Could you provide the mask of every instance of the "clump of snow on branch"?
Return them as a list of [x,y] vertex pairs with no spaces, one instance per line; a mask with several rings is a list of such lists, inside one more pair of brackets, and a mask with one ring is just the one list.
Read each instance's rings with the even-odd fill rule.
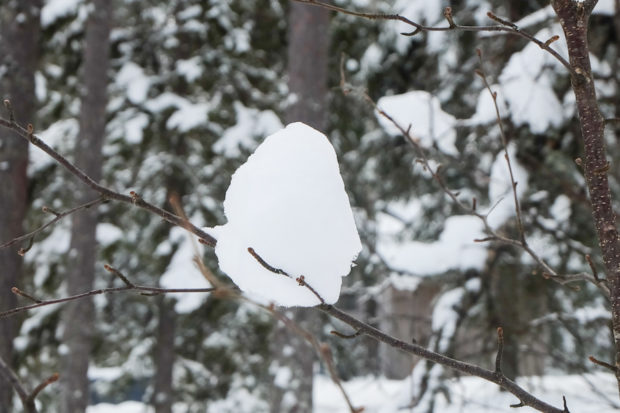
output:
[[[267,138],[235,173],[226,194],[224,205],[227,224],[211,229],[218,241],[215,251],[221,268],[247,295],[285,306],[313,306],[321,302],[308,288],[300,286],[294,278],[304,275],[306,281],[328,304],[338,300],[342,278],[349,273],[353,261],[362,247],[339,169],[335,152],[325,135],[302,123],[293,123]],[[266,263],[289,274],[292,278],[270,271],[262,265],[247,251],[251,247]]]
[[[451,115],[442,110],[438,99],[426,91],[412,91],[404,94],[382,97],[377,103],[379,108],[393,118],[395,122],[405,129],[411,126],[411,136],[420,139],[421,146],[428,148],[436,144],[440,151],[446,154],[457,155],[458,151],[455,146],[456,133],[455,129],[456,119]],[[381,114],[377,114],[380,125],[391,135],[399,136],[403,133],[390,121]]]

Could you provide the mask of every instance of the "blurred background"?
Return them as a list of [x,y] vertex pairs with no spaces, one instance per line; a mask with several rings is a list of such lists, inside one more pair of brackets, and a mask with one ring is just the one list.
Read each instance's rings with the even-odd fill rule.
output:
[[[505,329],[504,371],[558,406],[564,393],[572,405],[602,411],[620,408],[613,377],[587,359],[613,360],[609,304],[599,289],[583,282],[561,285],[544,277],[541,267],[520,248],[495,242],[474,243],[485,236],[483,224],[452,201],[419,161],[421,155],[361,96],[366,93],[416,137],[447,187],[466,205],[475,203],[497,233],[519,239],[503,146],[490,95],[473,71],[483,69],[497,96],[516,177],[526,238],[536,253],[561,275],[591,271],[586,254],[601,268],[582,171],[575,161],[581,154],[580,132],[567,70],[548,53],[518,37],[492,32],[435,32],[404,36],[413,29],[397,21],[370,20],[283,0],[1,0],[0,5],[0,96],[10,99],[20,124],[32,123],[38,136],[103,184],[125,194],[132,190],[148,201],[171,211],[170,196],[178,196],[185,213],[198,227],[225,224],[222,203],[232,174],[265,137],[290,122],[303,121],[325,133],[335,148],[364,248],[344,283],[338,306],[392,335],[491,369],[497,347],[496,328]],[[0,321],[0,354],[31,388],[57,370],[62,378],[37,397],[41,412],[332,412],[349,410],[310,345],[256,305],[209,294],[150,296],[126,293],[42,308]],[[0,249],[0,311],[29,303],[9,292],[14,285],[41,298],[54,298],[121,284],[102,268],[108,262],[137,284],[180,288],[209,286],[193,263],[194,243],[186,232],[127,204],[111,202],[79,212],[42,231],[23,257],[16,253],[29,242]],[[330,330],[351,333],[344,325],[308,308],[282,310],[328,346],[354,405],[370,412],[501,411],[517,400],[479,382],[458,379],[453,372],[362,337],[348,340],[330,334]],[[0,130],[0,242],[8,241],[54,218],[40,211],[44,205],[60,212],[98,197],[54,161],[7,130]],[[458,25],[488,25],[490,10],[544,41],[562,31],[547,0],[505,1],[340,0],[332,3],[358,12],[399,13],[416,22],[444,26],[443,8],[450,5]],[[615,1],[600,1],[591,20],[590,46],[602,112],[608,117],[620,117],[619,60],[620,11]],[[9,385],[0,379],[0,413],[19,411],[22,406]],[[618,129],[611,125],[606,135],[611,166],[619,160]],[[212,250],[200,249],[205,266],[225,283]],[[620,169],[609,171],[613,193],[620,194]],[[552,45],[565,57],[563,37]]]

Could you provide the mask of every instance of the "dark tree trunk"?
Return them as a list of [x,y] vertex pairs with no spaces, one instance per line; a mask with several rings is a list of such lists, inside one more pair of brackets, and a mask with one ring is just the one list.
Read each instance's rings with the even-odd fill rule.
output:
[[[294,103],[287,109],[286,122],[301,121],[325,133],[327,122],[327,100],[329,33],[329,11],[322,9],[292,2],[289,16],[288,75],[289,92],[295,96]],[[274,358],[280,367],[289,368],[292,375],[285,385],[273,386],[271,396],[271,412],[312,413],[313,365],[315,360],[314,349],[302,338],[279,323],[275,329],[271,345]],[[292,310],[293,319],[303,327],[311,331],[316,330],[319,319],[317,313],[301,310]],[[295,397],[285,397],[288,392]],[[291,352],[283,351],[290,348]]]
[[[109,57],[109,38],[112,8],[111,0],[93,0],[94,7],[87,22],[84,55],[83,78],[84,92],[81,103],[80,124],[80,133],[75,149],[75,164],[96,181],[100,181],[102,166],[102,146],[105,130]],[[64,333],[63,340],[69,351],[63,359],[61,377],[63,381],[63,412],[84,412],[89,400],[89,388],[87,375],[94,325],[94,311],[92,299],[73,301],[63,309]],[[70,258],[71,262],[67,280],[67,294],[72,295],[92,289],[96,256],[96,242],[97,210],[86,210],[73,216]],[[87,202],[97,196],[93,191],[83,188],[77,194],[77,203]]]
[[583,139],[585,159],[584,165],[586,181],[592,206],[592,212],[602,254],[611,295],[613,333],[616,351],[616,374],[620,391],[620,245],[608,179],[608,170],[610,166],[607,160],[604,133],[605,122],[599,109],[592,74],[587,39],[588,21],[597,0],[587,0],[582,2],[571,0],[552,0],[552,5],[559,18],[567,40],[570,64],[573,71],[571,77],[572,87],[575,95]]
[[[17,121],[24,123],[33,123],[36,104],[34,89],[34,75],[39,58],[38,41],[40,29],[39,15],[41,6],[41,0],[21,0],[0,2],[0,98],[11,101]],[[0,242],[6,241],[22,234],[22,225],[27,203],[27,183],[28,143],[5,128],[0,134]],[[11,287],[21,285],[22,259],[13,248],[0,249],[0,311],[8,309],[16,306],[16,297],[11,292]],[[12,343],[17,331],[17,318],[12,318],[0,319],[0,357],[11,366],[13,357]],[[11,411],[12,388],[0,375],[0,413],[7,413]],[[24,16],[23,20],[18,20],[17,15]]]
[[289,92],[295,96],[294,103],[288,109],[285,117],[287,123],[301,121],[324,132],[327,125],[327,102],[329,35],[329,12],[324,9],[292,2],[289,16],[288,73]]
[[154,380],[153,404],[155,408],[155,413],[171,413],[173,400],[172,393],[172,382],[174,359],[175,355],[174,346],[174,342],[176,323],[176,314],[174,308],[173,301],[161,296],[158,304],[159,314],[159,320],[157,332],[157,343],[155,349],[154,361],[156,368],[156,374]]

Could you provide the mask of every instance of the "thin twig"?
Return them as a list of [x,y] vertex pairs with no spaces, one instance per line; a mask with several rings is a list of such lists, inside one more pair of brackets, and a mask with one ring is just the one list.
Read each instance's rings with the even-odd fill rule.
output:
[[269,271],[273,273],[283,275],[287,277],[295,280],[300,286],[305,287],[313,293],[317,298],[321,304],[325,304],[325,301],[322,297],[310,284],[305,281],[304,275],[299,275],[301,276],[295,278],[287,272],[279,268],[275,268],[264,260],[252,247],[248,247],[247,250],[257,261],[259,264]]
[[385,20],[400,21],[414,28],[413,32],[400,34],[412,36],[422,32],[437,32],[456,31],[479,32],[502,32],[522,37],[536,44],[542,49],[549,53],[563,65],[570,73],[574,74],[574,70],[566,59],[564,58],[547,43],[522,30],[516,25],[489,12],[487,16],[491,19],[500,23],[499,25],[481,26],[475,26],[459,25],[455,24],[452,18],[452,10],[450,10],[450,19],[447,19],[449,23],[448,27],[437,27],[427,26],[414,22],[407,18],[398,14],[380,14],[374,13],[358,12],[346,9],[330,4],[315,0],[291,0],[293,1],[323,8],[343,14],[359,17],[372,20]]
[[39,393],[49,385],[57,381],[58,381],[59,377],[60,377],[58,373],[54,373],[49,377],[33,389],[33,390],[29,396],[29,398],[33,401]]
[[44,300],[38,303],[11,309],[0,313],[0,319],[5,318],[36,308],[73,301],[96,295],[115,293],[130,291],[136,291],[142,293],[147,293],[156,295],[174,293],[201,293],[212,292],[216,290],[215,288],[190,288],[170,289],[137,285],[129,286],[127,285],[123,287],[116,287],[93,290],[83,293],[57,299],[48,300]]
[[463,202],[458,198],[458,194],[452,191],[445,183],[442,178],[438,173],[438,168],[434,168],[419,141],[411,133],[410,126],[406,129],[400,124],[389,114],[382,110],[370,96],[365,91],[355,89],[347,84],[346,81],[341,79],[341,84],[345,86],[348,93],[354,91],[358,94],[381,116],[388,120],[392,125],[398,129],[405,139],[413,148],[416,152],[419,158],[418,160],[430,174],[432,179],[436,181],[440,188],[452,201],[456,206],[467,213],[480,219],[485,227],[485,231],[489,236],[485,238],[473,240],[477,242],[493,241],[505,244],[510,245],[523,249],[544,271],[550,275],[547,278],[565,286],[568,284],[579,281],[584,281],[589,282],[595,285],[604,293],[606,297],[610,297],[610,290],[606,283],[596,281],[592,275],[587,273],[581,273],[565,275],[558,273],[547,264],[544,259],[537,254],[529,245],[521,240],[512,239],[495,232],[488,222],[488,215],[497,204],[494,204],[492,208],[486,214],[482,214],[477,211],[475,203],[469,205]]
[[38,299],[33,296],[22,291],[18,288],[16,287],[12,287],[11,290],[12,293],[23,297],[28,299],[34,302],[35,303],[40,303],[43,301]]
[[389,345],[401,351],[411,354],[419,356],[425,359],[472,376],[476,376],[496,384],[517,397],[523,404],[545,413],[563,413],[563,410],[554,407],[539,399],[502,374],[498,375],[495,371],[488,370],[481,367],[457,360],[427,349],[417,344],[406,342],[389,335],[346,313],[332,305],[320,305],[316,307],[325,313],[342,321],[362,334]]
[[[515,181],[514,174],[509,154],[508,153],[508,145],[502,119],[497,102],[497,92],[493,92],[487,80],[486,73],[481,69],[475,71],[481,78],[486,89],[491,96],[495,110],[496,118],[496,122],[499,128],[504,154],[508,169],[511,183],[517,223],[521,243],[522,243],[525,248],[527,245],[524,228],[522,220],[522,214],[517,191],[517,182]],[[481,67],[482,65],[482,54],[479,49],[477,52]]]
[[617,373],[618,370],[617,367],[609,363],[599,360],[592,356],[589,356],[588,359],[593,363],[606,368],[610,370],[615,373]]
[[[83,209],[87,209],[94,206],[105,202],[105,198],[101,197],[96,199],[75,207],[63,212],[57,212],[48,207],[42,207],[43,212],[48,212],[54,214],[55,218],[43,225],[33,231],[13,239],[0,245],[0,249],[8,247],[26,239],[30,239],[32,244],[33,237],[48,227],[52,225],[65,217]],[[28,250],[19,250],[25,252]]]
[[269,271],[273,273],[283,275],[292,279],[295,278],[285,271],[279,268],[276,268],[267,263],[252,247],[248,247],[247,250],[259,264]]
[[107,264],[105,264],[104,267],[105,270],[111,273],[123,281],[124,284],[128,287],[134,288],[135,286],[123,273]]
[[17,375],[9,365],[0,356],[0,376],[3,376],[6,380],[14,389],[21,401],[25,412],[30,413],[38,413],[34,400],[34,399],[40,390],[36,392],[28,393]]
[[264,306],[246,298],[249,301],[271,313],[275,318],[283,322],[284,325],[292,331],[307,341],[313,348],[319,357],[322,359],[330,374],[330,377],[339,389],[347,404],[351,413],[361,413],[364,409],[354,407],[351,400],[342,384],[334,365],[329,348],[326,344],[321,344],[311,332],[305,329],[293,320],[278,310],[273,306]]
[[38,137],[19,125],[13,120],[7,120],[0,117],[0,126],[7,128],[12,130],[35,146],[41,149],[81,181],[107,199],[119,201],[134,205],[157,215],[166,221],[172,224],[183,228],[201,238],[205,244],[214,247],[217,242],[215,238],[193,224],[185,221],[180,217],[156,206],[139,197],[135,192],[130,196],[122,194],[99,184],[79,168],[73,164],[60,154],[49,146]]
[[340,338],[345,339],[352,339],[357,337],[361,335],[362,334],[359,330],[352,334],[349,334],[349,335],[341,333],[335,330],[331,330],[330,333]]

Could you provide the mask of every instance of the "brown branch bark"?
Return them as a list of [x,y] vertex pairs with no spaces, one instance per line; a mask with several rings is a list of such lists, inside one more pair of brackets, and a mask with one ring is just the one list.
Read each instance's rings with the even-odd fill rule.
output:
[[322,304],[316,307],[323,312],[340,320],[357,330],[357,332],[389,345],[397,349],[423,358],[468,375],[475,376],[496,384],[517,397],[523,405],[531,407],[541,412],[548,413],[566,413],[566,410],[554,407],[536,397],[505,376],[500,372],[485,369],[481,367],[457,360],[432,351],[416,344],[403,341],[389,335],[363,322],[331,305]]
[[418,23],[398,14],[380,14],[354,11],[316,0],[292,0],[290,1],[306,4],[323,8],[340,13],[373,20],[385,20],[400,21],[411,26],[414,30],[409,33],[400,33],[407,36],[413,36],[422,32],[445,31],[489,32],[501,32],[521,37],[536,44],[542,49],[549,53],[564,66],[570,71],[572,71],[571,65],[557,52],[549,46],[553,41],[548,40],[542,41],[530,34],[521,30],[517,25],[504,19],[502,19],[490,12],[486,14],[490,19],[500,23],[499,25],[479,26],[456,25],[453,20],[453,10],[448,6],[444,11],[444,15],[448,21],[448,27],[440,27],[426,26]]
[[50,376],[34,388],[32,392],[28,393],[22,382],[14,371],[8,366],[4,360],[0,357],[0,377],[4,377],[6,381],[10,384],[17,394],[21,401],[23,406],[23,411],[27,413],[38,413],[35,402],[35,399],[42,390],[50,384],[56,382],[60,376],[56,373]]
[[210,235],[203,230],[184,219],[176,215],[154,205],[146,201],[136,194],[125,195],[101,185],[96,182],[82,170],[73,164],[64,157],[49,146],[39,137],[18,124],[13,120],[0,118],[0,126],[13,130],[19,136],[25,139],[35,146],[39,148],[55,160],[83,183],[108,200],[114,200],[134,205],[147,211],[159,216],[163,219],[171,224],[181,227],[201,238],[203,244],[214,247],[217,241],[214,237]]
[[559,18],[567,40],[569,59],[573,72],[571,79],[572,87],[575,95],[583,140],[585,157],[584,166],[586,182],[589,191],[593,218],[604,262],[611,299],[613,332],[616,351],[616,376],[620,392],[620,318],[620,245],[616,223],[616,217],[612,205],[612,199],[607,174],[609,167],[604,139],[604,118],[599,109],[591,67],[587,40],[588,22],[592,10],[596,4],[597,0],[588,0],[581,2],[570,0],[553,0],[551,3]]

